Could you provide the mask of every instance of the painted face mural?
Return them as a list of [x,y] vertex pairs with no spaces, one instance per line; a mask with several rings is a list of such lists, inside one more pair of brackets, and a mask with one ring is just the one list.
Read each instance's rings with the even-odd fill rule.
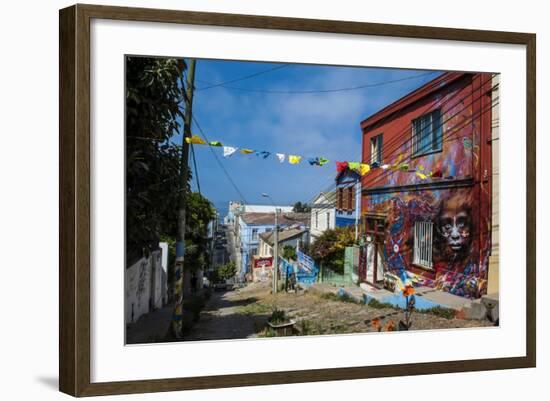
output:
[[441,202],[440,209],[436,219],[435,225],[438,235],[440,236],[439,241],[441,256],[450,261],[460,261],[465,259],[469,256],[473,232],[473,222],[471,208],[470,197],[463,192],[453,194],[447,199]]

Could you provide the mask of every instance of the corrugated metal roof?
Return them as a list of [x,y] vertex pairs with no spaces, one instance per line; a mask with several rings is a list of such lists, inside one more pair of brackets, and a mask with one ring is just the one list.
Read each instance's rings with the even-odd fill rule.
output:
[[[285,230],[279,231],[279,243],[284,241],[295,237],[300,236],[307,232],[307,229],[294,228],[290,228]],[[274,243],[274,231],[266,232],[259,234],[260,238],[272,246]]]
[[[248,225],[274,225],[275,213],[244,213],[239,217]],[[309,226],[310,220],[310,213],[296,213],[292,212],[290,213],[283,213],[279,214],[278,220],[279,225],[284,225],[288,226],[293,224],[300,223]]]

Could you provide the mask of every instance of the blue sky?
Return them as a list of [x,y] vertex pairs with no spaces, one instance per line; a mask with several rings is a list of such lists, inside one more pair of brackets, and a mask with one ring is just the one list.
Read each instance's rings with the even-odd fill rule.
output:
[[[195,94],[193,108],[194,116],[210,141],[216,140],[230,146],[305,156],[323,156],[331,161],[323,167],[310,166],[305,159],[298,165],[280,164],[274,154],[265,160],[255,155],[234,154],[231,158],[223,158],[221,148],[214,148],[222,162],[248,203],[266,204],[266,199],[261,197],[261,192],[268,192],[277,204],[292,204],[297,201],[308,202],[321,190],[331,185],[335,175],[335,161],[359,161],[361,152],[360,122],[383,107],[438,76],[439,72],[374,68],[325,66],[292,64],[249,79],[227,84],[233,87],[256,90],[281,91],[301,91],[345,88],[415,77],[398,82],[374,87],[338,92],[302,94],[259,93],[220,87],[201,89],[217,83],[228,81],[276,67],[282,64],[232,61],[198,60],[196,66]],[[240,200],[239,196],[206,146],[195,146],[201,192],[220,209],[230,200]],[[200,135],[198,128],[193,126],[192,133]],[[195,178],[191,187],[196,190]]]

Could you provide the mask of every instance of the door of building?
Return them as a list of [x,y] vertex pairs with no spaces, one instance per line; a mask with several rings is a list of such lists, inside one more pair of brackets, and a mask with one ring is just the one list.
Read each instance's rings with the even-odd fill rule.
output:
[[365,224],[366,244],[364,248],[364,254],[365,264],[363,281],[376,287],[381,287],[383,283],[384,271],[384,258],[383,253],[385,237],[385,216],[367,216],[365,218]]

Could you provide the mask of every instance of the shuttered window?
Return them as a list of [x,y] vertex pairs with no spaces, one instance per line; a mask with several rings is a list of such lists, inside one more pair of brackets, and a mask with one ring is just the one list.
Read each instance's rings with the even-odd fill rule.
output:
[[414,228],[414,258],[413,263],[424,268],[432,269],[433,265],[432,260],[433,234],[433,223],[425,221],[416,221]]
[[344,189],[340,187],[339,189],[338,187],[337,202],[337,209],[342,210],[343,208],[344,203],[343,200],[343,195]]
[[347,208],[349,211],[353,211],[354,210],[355,196],[354,186],[351,186],[347,188],[348,194],[348,199]]
[[341,209],[347,209],[348,207],[348,201],[349,195],[348,197],[348,192],[345,188],[341,188],[342,192],[342,205]]

